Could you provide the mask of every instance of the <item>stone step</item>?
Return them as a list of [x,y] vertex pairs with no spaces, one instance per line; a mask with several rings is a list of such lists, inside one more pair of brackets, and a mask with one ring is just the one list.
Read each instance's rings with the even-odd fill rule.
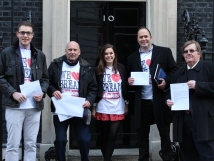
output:
[[[138,156],[129,156],[123,155],[125,156],[112,156],[112,161],[138,161]],[[103,161],[103,157],[99,156],[89,156],[89,160],[92,161]],[[79,161],[81,160],[80,157],[74,157],[70,156],[72,157],[68,157],[67,161]]]
[[[138,161],[138,148],[134,148],[130,149],[115,149],[112,157],[112,161]],[[92,161],[103,161],[103,158],[100,149],[90,149],[89,154],[89,160]],[[68,153],[67,157],[67,161],[79,161],[81,160],[79,150],[69,150]],[[149,161],[163,161],[159,159],[151,160]]]
[[[137,161],[138,159],[138,149],[136,148],[132,149],[115,149],[112,157],[112,161]],[[101,151],[98,149],[91,149],[89,152],[89,160],[92,161],[103,161],[103,159]],[[80,161],[80,155],[79,150],[69,150],[68,152],[68,156],[67,161]]]

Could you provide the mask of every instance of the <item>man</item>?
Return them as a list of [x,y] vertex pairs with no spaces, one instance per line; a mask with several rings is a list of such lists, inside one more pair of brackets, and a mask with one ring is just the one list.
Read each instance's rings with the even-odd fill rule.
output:
[[[135,98],[134,113],[135,123],[137,130],[138,134],[139,156],[139,161],[149,161],[149,142],[150,124],[156,124],[161,138],[161,148],[160,155],[164,161],[171,160],[173,155],[171,145],[169,133],[170,129],[170,110],[168,110],[165,104],[165,89],[167,89],[171,80],[171,77],[177,69],[176,63],[173,58],[171,50],[168,48],[157,46],[151,43],[152,37],[150,32],[146,27],[141,27],[138,31],[137,36],[137,40],[140,46],[139,50],[134,53],[128,57],[128,70],[129,74],[132,72],[149,72],[149,85],[141,86],[132,86],[135,93]],[[167,75],[164,79],[161,78],[162,83],[159,84],[158,85],[154,79],[153,80],[156,69],[158,63]],[[133,85],[135,79],[130,77],[128,79],[129,85]]]
[[[18,39],[14,45],[5,49],[1,52],[0,59],[0,89],[2,93],[2,107],[5,108],[5,115],[7,131],[7,145],[5,155],[5,161],[19,161],[19,147],[21,138],[22,130],[23,128],[24,142],[24,161],[36,161],[36,144],[40,123],[40,119],[41,111],[44,107],[43,99],[44,95],[47,91],[48,85],[48,73],[46,63],[46,58],[43,52],[33,46],[31,42],[34,35],[33,29],[33,25],[29,22],[21,22],[18,26],[17,30],[16,35]],[[34,99],[36,103],[31,102],[27,107],[23,108],[22,104],[26,102],[27,98],[20,90],[20,85],[30,82],[37,81],[35,80],[39,80],[40,84],[43,94],[34,93]]]
[[[50,84],[48,90],[48,95],[57,99],[62,99],[62,92],[70,92],[72,96],[79,97],[83,97],[87,99],[83,105],[84,108],[89,108],[93,103],[96,97],[97,91],[97,86],[94,71],[90,64],[85,60],[79,57],[81,52],[79,44],[73,40],[67,44],[65,51],[65,55],[53,60],[48,69],[49,73],[50,80]],[[81,161],[89,161],[88,156],[90,145],[90,137],[89,126],[84,123],[83,118],[77,117],[73,117],[64,121],[60,122],[58,115],[55,112],[55,107],[52,102],[51,111],[54,112],[53,121],[55,127],[56,139],[54,142],[57,158],[58,161],[66,161],[65,154],[65,149],[67,141],[67,137],[66,133],[69,125],[73,125],[75,132],[77,141],[80,147]]]
[[[188,111],[174,111],[173,120],[173,137],[174,141],[179,142],[181,155],[183,161],[214,161],[214,64],[211,62],[206,62],[200,59],[202,56],[201,48],[198,42],[192,40],[185,43],[182,50],[186,65],[177,71],[172,79],[172,83],[187,83],[189,90],[189,101],[190,103]],[[174,104],[169,98],[166,103],[170,107]]]

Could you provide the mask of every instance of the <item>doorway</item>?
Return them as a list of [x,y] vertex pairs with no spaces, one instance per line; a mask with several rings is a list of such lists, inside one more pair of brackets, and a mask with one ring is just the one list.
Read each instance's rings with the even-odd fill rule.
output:
[[[76,41],[80,44],[81,50],[81,57],[87,60],[92,66],[96,66],[101,47],[107,43],[113,44],[115,46],[118,57],[119,62],[123,64],[126,68],[127,62],[127,57],[131,54],[138,49],[138,44],[136,39],[136,35],[137,31],[140,26],[146,26],[146,2],[108,2],[102,1],[90,2],[70,1],[70,40]],[[130,90],[130,93],[129,113],[123,123],[118,134],[117,139],[116,148],[125,148],[136,147],[137,137],[136,132],[134,128],[132,128],[133,107],[133,94]],[[96,123],[93,117],[90,127],[91,133],[91,148],[97,148],[99,145],[99,129],[96,128]],[[71,130],[70,147],[74,148],[77,144],[71,140],[73,136],[72,127]]]

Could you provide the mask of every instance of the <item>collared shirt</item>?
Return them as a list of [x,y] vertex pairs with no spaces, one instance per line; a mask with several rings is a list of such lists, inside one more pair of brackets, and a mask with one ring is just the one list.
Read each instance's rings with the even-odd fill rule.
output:
[[24,47],[20,42],[19,45],[20,49],[23,49],[30,50],[30,44],[26,47]]
[[192,69],[198,64],[199,60],[191,67],[187,65],[187,70]]
[[139,48],[139,53],[142,54],[147,54],[152,53],[153,48],[153,44],[152,46],[149,50],[148,52],[145,52],[140,49],[142,48]]

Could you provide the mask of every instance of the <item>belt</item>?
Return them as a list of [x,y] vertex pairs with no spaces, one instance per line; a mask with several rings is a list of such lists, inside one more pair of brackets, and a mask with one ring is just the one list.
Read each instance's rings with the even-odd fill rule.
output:
[[141,99],[142,101],[147,102],[153,102],[153,99]]

